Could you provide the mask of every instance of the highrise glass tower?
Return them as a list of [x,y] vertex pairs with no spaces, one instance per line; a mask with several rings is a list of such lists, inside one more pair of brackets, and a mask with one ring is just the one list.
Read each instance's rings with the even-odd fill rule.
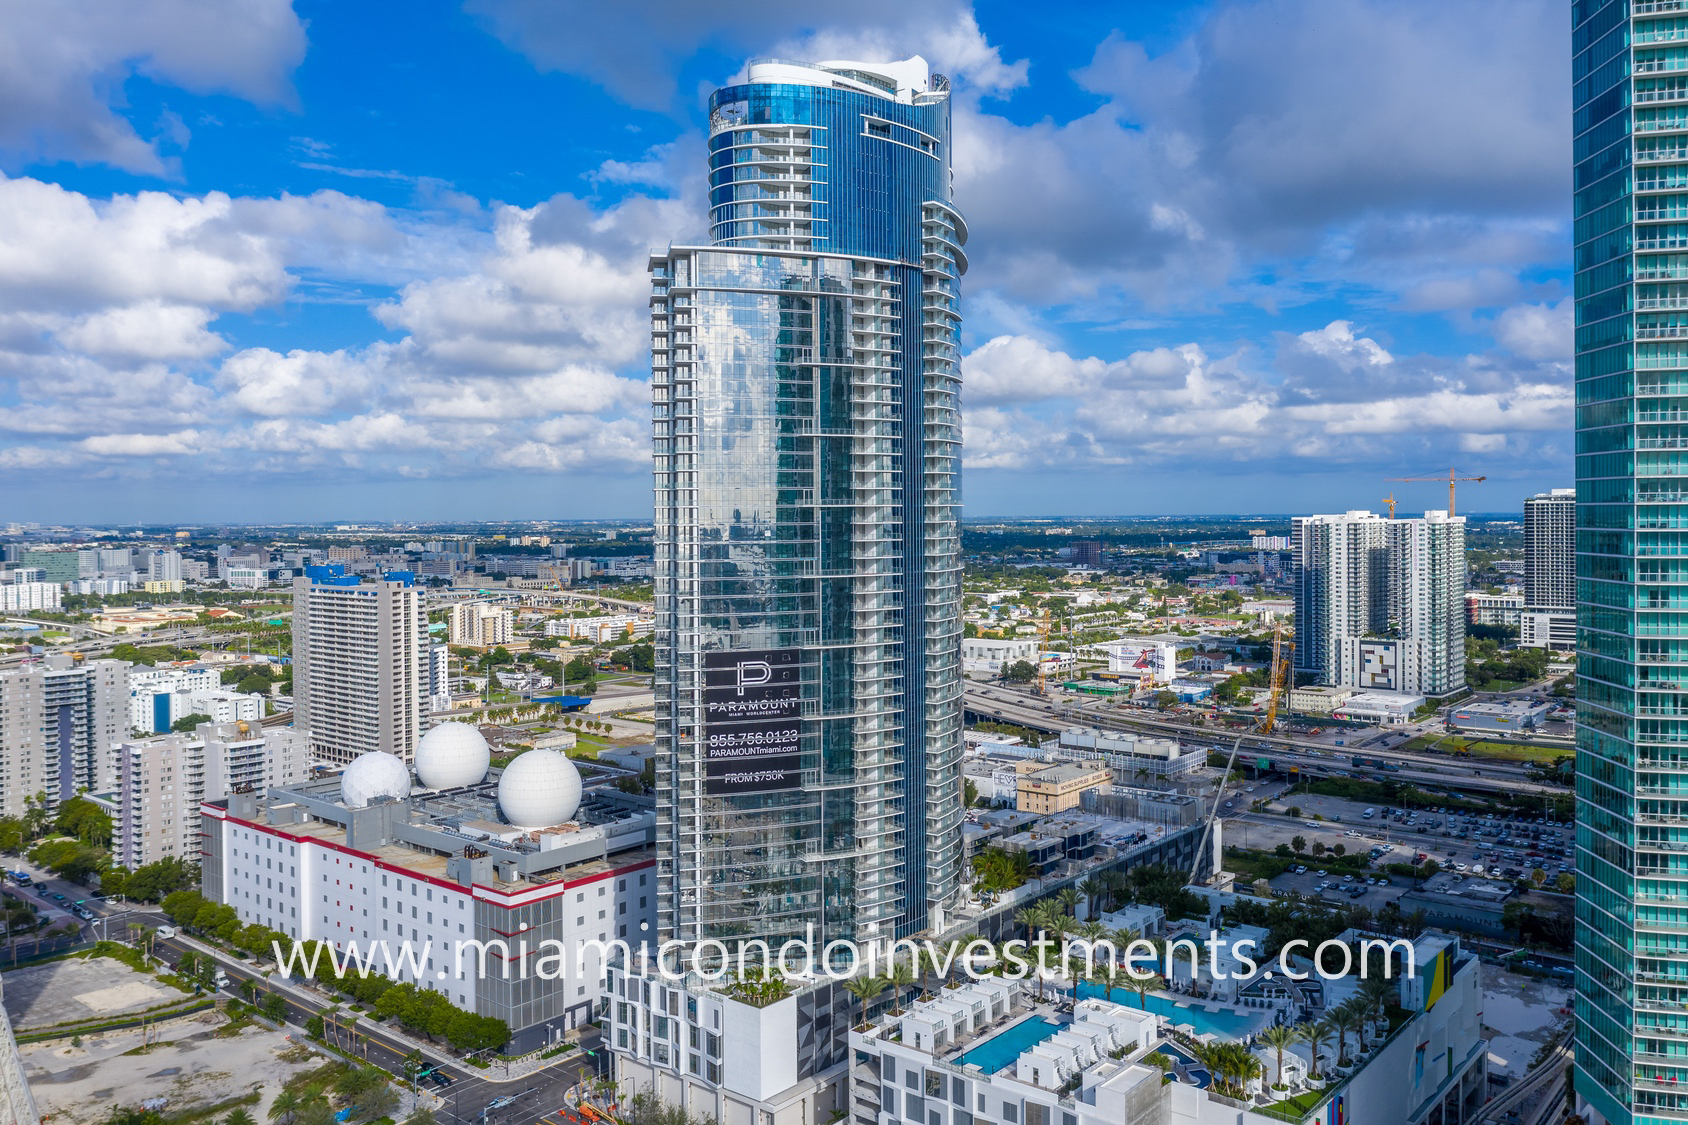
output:
[[789,938],[884,940],[938,926],[959,885],[961,814],[958,279],[965,268],[965,225],[951,202],[949,83],[918,58],[893,64],[753,62],[744,81],[710,98],[710,236],[707,245],[676,246],[652,258],[659,928],[663,939]]
[[1682,483],[1688,448],[1688,170],[1688,14],[1677,1],[1579,0],[1573,4],[1577,473],[1576,519],[1577,717],[1576,1092],[1607,1121],[1688,1121],[1688,795],[1688,557],[1688,491]]

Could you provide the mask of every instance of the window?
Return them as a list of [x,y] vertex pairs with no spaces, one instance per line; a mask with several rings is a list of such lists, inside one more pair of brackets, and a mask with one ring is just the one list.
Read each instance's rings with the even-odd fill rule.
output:
[[955,1105],[963,1107],[967,1106],[966,1085],[964,1080],[958,1076],[952,1076],[952,1100]]
[[936,1072],[928,1071],[925,1075],[924,1087],[926,1096],[941,1098],[944,1092],[944,1076]]
[[1025,1107],[1025,1125],[1051,1125],[1052,1112],[1048,1107],[1035,1103],[1028,1102]]
[[925,1111],[924,1100],[920,1095],[911,1092],[905,1095],[905,1111],[904,1116],[910,1120],[917,1123],[923,1122],[925,1118]]
[[1004,1102],[1002,1116],[1004,1121],[1012,1125],[1018,1125],[1018,1109],[1017,1105],[1011,1102]]

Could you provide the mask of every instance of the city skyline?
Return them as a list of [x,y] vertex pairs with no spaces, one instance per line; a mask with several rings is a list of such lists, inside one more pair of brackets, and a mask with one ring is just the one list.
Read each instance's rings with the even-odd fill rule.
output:
[[[1552,4],[1500,4],[1455,14],[1379,2],[1326,12],[1304,3],[1141,6],[1032,24],[1007,4],[852,7],[849,21],[774,6],[732,15],[642,12],[661,34],[629,38],[598,12],[483,1],[396,18],[383,7],[261,4],[239,20],[212,6],[192,31],[137,6],[132,23],[12,22],[3,31],[23,67],[0,130],[0,191],[11,219],[0,232],[0,288],[14,304],[0,341],[5,433],[0,434],[0,520],[195,521],[255,508],[278,519],[639,517],[648,493],[641,282],[646,253],[707,233],[699,157],[706,128],[702,97],[756,57],[925,57],[956,83],[956,198],[972,224],[974,310],[963,339],[966,516],[1378,508],[1386,476],[1482,472],[1468,511],[1515,511],[1523,496],[1562,484],[1569,471],[1569,231],[1563,154],[1568,132],[1561,14]],[[1368,88],[1377,129],[1355,130],[1328,110],[1347,83]],[[567,122],[567,142],[552,142],[543,122]]]

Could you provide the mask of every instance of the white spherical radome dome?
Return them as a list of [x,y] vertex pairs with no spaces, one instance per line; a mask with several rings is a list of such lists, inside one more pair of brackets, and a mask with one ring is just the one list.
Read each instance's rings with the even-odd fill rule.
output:
[[513,826],[526,829],[544,828],[563,823],[572,817],[579,807],[582,790],[581,778],[574,764],[564,755],[551,750],[535,749],[518,755],[504,770],[498,785],[498,803],[505,817]]
[[427,732],[419,742],[414,763],[418,780],[427,789],[442,790],[477,784],[485,778],[491,759],[490,749],[486,740],[475,726],[459,722],[444,722]]
[[409,769],[401,759],[390,753],[377,751],[363,754],[354,759],[341,774],[341,800],[348,808],[363,808],[379,797],[407,798],[411,789],[411,778]]

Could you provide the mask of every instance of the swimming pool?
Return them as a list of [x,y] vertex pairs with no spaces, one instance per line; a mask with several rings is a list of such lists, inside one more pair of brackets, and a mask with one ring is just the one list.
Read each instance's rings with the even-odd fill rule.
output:
[[[1209,1011],[1195,1004],[1182,1005],[1171,995],[1151,994],[1145,997],[1147,1010],[1163,1017],[1172,1025],[1189,1024],[1198,1035],[1210,1033],[1225,1039],[1240,1039],[1263,1028],[1271,1020],[1271,1013],[1264,1011],[1235,1011],[1228,1009]],[[1109,990],[1098,984],[1086,982],[1079,985],[1079,996],[1103,998],[1130,1008],[1139,1008],[1143,1006],[1134,990],[1117,986]]]
[[1200,1088],[1208,1088],[1211,1083],[1211,1075],[1201,1063],[1186,1051],[1171,1043],[1164,1041],[1155,1048],[1159,1052],[1167,1055],[1183,1065],[1185,1074],[1192,1083]]
[[956,1060],[956,1066],[977,1065],[986,1073],[993,1074],[1010,1064],[1024,1051],[1054,1035],[1062,1025],[1034,1016],[1010,1027],[967,1051]]

